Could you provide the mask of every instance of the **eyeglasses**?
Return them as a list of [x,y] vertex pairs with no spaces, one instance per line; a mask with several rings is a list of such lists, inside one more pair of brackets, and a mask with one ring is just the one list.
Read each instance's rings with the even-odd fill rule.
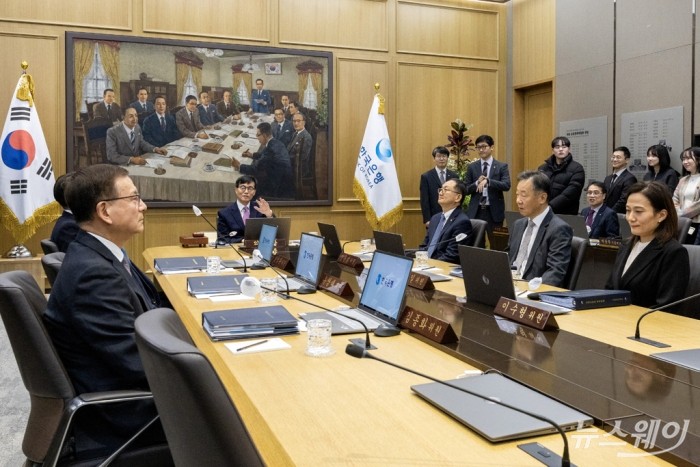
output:
[[114,201],[118,200],[127,199],[136,201],[136,204],[138,204],[142,201],[141,196],[140,194],[134,194],[136,195],[132,195],[100,200],[106,202],[110,201]]
[[254,186],[247,186],[241,185],[237,187],[240,191],[245,192],[252,192],[256,191],[256,187]]
[[462,194],[454,190],[450,190],[445,188],[438,188],[438,193],[442,194],[442,193],[446,192],[450,192],[458,194]]
[[482,150],[485,150],[491,147],[492,146],[486,145],[478,145],[477,144],[476,149],[480,151]]

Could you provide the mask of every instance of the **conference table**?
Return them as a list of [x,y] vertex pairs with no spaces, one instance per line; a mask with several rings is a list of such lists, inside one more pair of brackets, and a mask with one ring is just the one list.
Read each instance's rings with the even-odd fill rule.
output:
[[[449,321],[460,338],[456,343],[440,344],[408,332],[387,339],[372,336],[373,354],[438,378],[450,379],[490,367],[595,417],[597,426],[567,433],[572,461],[578,465],[664,465],[668,462],[700,463],[700,450],[697,407],[700,402],[700,374],[676,367],[671,371],[647,355],[655,350],[627,338],[643,310],[636,307],[580,311],[556,318],[561,329],[557,332],[541,332],[495,319],[491,309],[463,302],[464,286],[461,279],[436,284],[436,291],[408,289],[406,305]],[[333,336],[334,355],[323,359],[305,356],[306,334],[283,337],[292,349],[235,356],[223,342],[212,342],[201,328],[201,314],[207,311],[260,305],[253,299],[218,302],[194,299],[185,291],[188,274],[153,274],[200,350],[209,358],[242,417],[265,462],[270,465],[542,465],[516,446],[533,440],[560,455],[564,444],[558,434],[492,444],[413,394],[409,386],[427,381],[376,361],[351,358],[344,350],[350,336]],[[648,337],[670,343],[673,350],[692,348],[700,329],[700,322],[659,312],[647,319]],[[315,304],[330,308],[357,301],[359,287],[350,270],[328,261],[323,272],[351,284],[355,296],[344,299],[326,292],[298,297],[309,304],[291,299],[278,301],[295,314],[316,310]],[[646,452],[641,428],[673,424],[688,419],[686,438],[671,452],[657,457]],[[148,265],[156,258],[215,254],[225,259],[239,258],[231,249],[183,248],[173,246],[148,248],[144,253]],[[270,268],[248,273],[260,278],[277,276]],[[655,452],[675,440],[669,439],[648,450]],[[447,273],[448,264],[432,262]]]

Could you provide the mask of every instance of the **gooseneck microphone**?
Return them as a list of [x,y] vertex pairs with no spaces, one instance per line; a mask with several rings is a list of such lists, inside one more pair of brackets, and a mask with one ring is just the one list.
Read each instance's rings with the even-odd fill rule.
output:
[[[467,238],[468,235],[464,233],[460,233],[454,237],[451,237],[447,239],[439,241],[433,245],[436,247],[444,243],[448,243],[454,241],[458,243],[462,242],[463,240]],[[426,251],[428,250],[428,246],[426,246],[425,250],[421,249],[417,250],[420,251]]]
[[640,337],[640,324],[643,318],[657,311],[662,311],[665,309],[691,300],[700,297],[700,292],[671,303],[649,309],[649,310],[641,315],[637,321],[636,325],[635,334],[634,336],[629,336],[628,339],[634,340],[640,342],[659,348],[665,348],[670,347],[670,345],[646,338]]
[[346,347],[346,354],[358,358],[369,358],[410,373],[449,387],[481,399],[485,401],[499,405],[531,417],[549,424],[557,430],[563,439],[564,446],[561,465],[567,467],[571,465],[570,462],[569,450],[567,437],[562,429],[557,423],[550,419],[542,416],[511,405],[494,398],[479,394],[446,381],[441,380],[375,356],[362,347],[349,343]]
[[[202,217],[217,234],[217,240],[218,238],[218,230],[207,218],[200,209],[196,205],[192,205],[192,209],[194,213],[197,217]],[[243,264],[243,272],[247,274],[247,265],[245,259],[239,251],[231,243],[227,243],[240,257]],[[218,244],[218,239],[217,242]]]

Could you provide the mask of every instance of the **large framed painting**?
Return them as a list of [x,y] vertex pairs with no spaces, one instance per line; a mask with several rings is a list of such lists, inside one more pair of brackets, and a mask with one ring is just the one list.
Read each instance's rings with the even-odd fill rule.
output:
[[[332,170],[333,60],[330,52],[68,32],[66,36],[66,148],[68,172],[95,163],[111,163],[125,166],[144,200],[154,207],[182,206],[194,203],[204,206],[226,205],[235,199],[235,180],[243,174],[253,174],[258,181],[258,194],[275,205],[330,205],[332,201]],[[263,133],[270,128],[277,143],[267,143]]]

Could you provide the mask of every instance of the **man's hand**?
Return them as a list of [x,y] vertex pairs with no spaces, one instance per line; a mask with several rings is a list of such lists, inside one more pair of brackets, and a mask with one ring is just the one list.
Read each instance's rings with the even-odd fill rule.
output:
[[232,157],[231,159],[232,165],[235,170],[239,171],[241,164],[238,160]]
[[253,159],[252,158],[254,157],[252,153],[251,153],[249,149],[247,149],[241,154],[243,158],[244,157]]
[[167,155],[167,149],[158,147],[157,146],[154,150],[154,152],[162,155]]
[[482,175],[477,181],[477,192],[482,193],[485,188],[487,187],[488,182],[488,178]]
[[139,165],[146,165],[146,161],[143,157],[139,156],[134,156],[133,158],[132,156],[129,162],[130,164]]
[[262,198],[258,198],[256,202],[257,206],[253,207],[259,212],[267,217],[273,217],[273,213],[271,208],[270,207],[268,202]]
[[201,139],[209,139],[209,136],[206,134],[207,133],[202,131],[197,134],[197,137]]

